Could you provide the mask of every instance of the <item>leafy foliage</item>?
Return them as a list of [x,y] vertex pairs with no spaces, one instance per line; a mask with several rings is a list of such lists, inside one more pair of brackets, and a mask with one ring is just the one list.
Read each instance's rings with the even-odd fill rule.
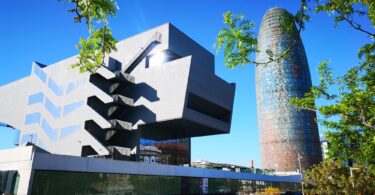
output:
[[338,161],[326,160],[321,163],[314,166],[305,172],[305,178],[302,184],[306,187],[305,193],[310,194],[375,194],[375,175],[366,171],[366,168],[360,164],[356,164],[352,170],[353,177],[351,177],[350,172],[350,168],[346,166],[342,163]]
[[255,33],[250,30],[254,30],[254,25],[252,21],[244,19],[244,15],[240,14],[233,14],[230,12],[226,12],[224,15],[224,22],[228,28],[224,28],[220,30],[217,37],[217,41],[216,45],[218,52],[224,45],[224,57],[226,66],[231,69],[238,65],[243,65],[250,62],[250,60],[248,60],[248,56],[252,53],[256,52],[257,39],[256,38]]
[[[331,159],[342,161],[347,161],[354,160],[365,165],[373,173],[375,173],[375,52],[375,44],[373,38],[371,42],[363,46],[359,51],[358,56],[362,59],[359,65],[351,68],[344,76],[334,77],[332,71],[328,66],[328,62],[324,62],[319,66],[318,70],[320,74],[320,82],[318,86],[314,86],[309,93],[305,94],[304,98],[293,98],[290,103],[296,108],[314,110],[318,111],[322,116],[320,121],[323,126],[330,130],[325,133],[330,145],[328,154]],[[345,14],[336,16],[340,18],[334,21],[340,23],[342,17],[352,18],[353,14],[358,13],[348,1],[343,2],[334,0],[317,6],[316,11],[334,11]],[[325,100],[326,105],[319,105],[315,108],[315,99],[320,99]],[[369,13],[368,17],[372,22],[375,18],[371,18]]]
[[[309,16],[305,13],[308,9],[306,0],[302,0],[301,7],[299,11],[293,16],[289,14],[282,14],[279,19],[281,22],[282,32],[290,34],[294,36],[293,44],[283,51],[276,53],[269,49],[265,51],[268,56],[269,61],[265,62],[258,62],[252,59],[254,54],[258,52],[257,47],[257,40],[256,35],[253,31],[254,27],[254,23],[250,20],[246,19],[243,14],[234,14],[229,11],[223,14],[224,20],[225,28],[219,30],[215,46],[218,52],[223,48],[224,50],[224,64],[230,69],[247,64],[253,64],[257,65],[262,64],[268,64],[275,61],[279,61],[284,58],[288,57],[291,50],[296,44],[301,30],[304,29],[305,21],[309,21]],[[295,23],[298,27],[296,32],[295,30]]]
[[95,72],[104,62],[105,53],[106,54],[117,50],[115,45],[117,41],[113,39],[111,32],[105,27],[93,32],[86,40],[81,37],[80,42],[77,47],[80,51],[78,58],[79,62],[72,65],[73,68],[78,67],[81,73],[86,72],[96,73]]
[[[335,14],[335,26],[345,21],[353,28],[367,35],[371,38],[369,43],[360,48],[358,55],[361,61],[359,65],[355,66],[342,76],[334,77],[332,72],[328,65],[328,62],[324,62],[319,66],[318,70],[320,74],[320,82],[318,86],[314,86],[309,93],[306,93],[302,99],[295,98],[290,101],[296,108],[314,110],[318,111],[322,116],[320,120],[321,124],[328,129],[325,134],[329,142],[328,160],[307,171],[306,177],[309,181],[315,193],[332,193],[338,190],[345,194],[352,194],[356,193],[369,194],[375,193],[374,175],[375,173],[375,52],[374,33],[364,28],[354,20],[355,17],[362,16],[366,16],[371,22],[373,28],[375,20],[374,10],[375,1],[350,1],[332,0],[330,1],[319,1],[317,6],[314,12],[319,12],[323,11]],[[359,168],[360,173],[355,181],[360,183],[356,184],[354,189],[350,186],[348,176],[349,172],[349,168],[342,165],[342,162],[351,162],[356,161],[355,167]],[[319,105],[315,107],[315,99],[321,99],[326,101],[325,105]]]
[[[78,57],[79,61],[71,66],[74,68],[78,67],[81,73],[86,72],[95,73],[98,68],[104,64],[105,55],[112,51],[116,51],[116,44],[117,42],[112,35],[112,31],[108,27],[108,18],[115,16],[118,8],[115,0],[64,0],[64,2],[68,2],[72,3],[76,6],[68,11],[75,14],[74,22],[79,23],[84,20],[87,26],[89,33],[88,39],[81,38],[77,47],[81,51]],[[93,24],[98,24],[99,27]]]
[[374,39],[375,34],[363,28],[361,24],[356,22],[354,19],[359,16],[366,16],[370,21],[373,27],[375,24],[375,1],[371,0],[317,0],[318,4],[316,7],[315,12],[316,13],[320,12],[335,13],[335,26],[344,21],[351,25],[355,29],[365,33],[369,35]]
[[[321,63],[318,69],[320,76],[320,81],[318,85],[313,87],[303,98],[293,98],[290,102],[296,109],[305,109],[320,112],[320,123],[328,129],[325,134],[329,142],[329,159],[307,171],[308,184],[317,191],[312,193],[336,193],[340,191],[347,194],[374,192],[375,155],[375,36],[373,30],[375,26],[375,1],[371,0],[316,0],[314,4],[308,4],[309,0],[301,0],[301,8],[294,16],[286,15],[281,17],[282,31],[295,37],[295,41],[299,38],[299,32],[305,28],[305,22],[309,20],[309,16],[304,12],[314,6],[315,13],[324,12],[335,17],[335,26],[344,22],[354,29],[369,37],[369,42],[360,48],[358,54],[360,61],[359,65],[354,65],[347,73],[341,76],[334,76],[327,61]],[[252,59],[252,54],[257,53],[256,44],[257,40],[251,31],[246,33],[240,29],[253,30],[253,23],[247,20],[248,28],[236,24],[241,22],[244,16],[238,17],[228,12],[224,14],[224,24],[228,27],[220,30],[217,39],[217,50],[224,48],[225,63],[228,68],[232,68],[246,64],[265,64],[287,58],[296,41],[290,45],[287,49],[277,54],[270,50],[264,51],[268,56],[269,62],[257,62]],[[358,184],[359,188],[351,189],[348,177],[349,168],[344,166],[342,162],[351,162],[356,161],[355,167],[359,168],[363,184]],[[368,19],[372,28],[364,28],[360,22],[356,21],[359,17]],[[242,45],[249,46],[252,50],[240,49]],[[323,100],[324,104],[315,105],[317,99]],[[297,32],[293,31],[295,23],[297,27]],[[367,179],[371,176],[372,180]]]
[[281,194],[280,189],[272,187],[267,187],[265,188],[263,193],[259,193],[261,194],[274,195],[276,195]]
[[115,16],[116,14],[117,5],[115,1],[113,0],[63,0],[66,2],[70,2],[75,4],[75,8],[70,9],[69,12],[76,13],[76,15],[74,18],[74,22],[79,23],[84,19],[85,19],[87,24],[92,25],[92,23],[90,22],[96,21],[101,22],[106,21],[108,16]]
[[[321,124],[329,130],[325,134],[329,142],[328,156],[330,160],[334,160],[338,163],[356,161],[358,166],[362,166],[363,170],[368,172],[373,175],[375,174],[375,84],[375,71],[374,62],[366,61],[355,67],[350,69],[348,73],[341,77],[333,78],[327,62],[322,63],[318,69],[320,73],[321,77],[319,86],[314,86],[309,93],[306,93],[304,98],[299,99],[297,98],[292,99],[290,103],[298,108],[303,109],[315,110],[314,99],[322,99],[326,100],[327,104],[317,106],[316,109],[322,116],[320,120]],[[326,187],[325,183],[314,182],[314,186],[321,188]],[[329,173],[336,174],[341,171],[332,167]],[[337,87],[337,94],[333,94],[333,86]],[[372,185],[372,190],[375,190],[375,185]],[[319,173],[324,176],[324,171]],[[321,166],[327,166],[322,164]]]

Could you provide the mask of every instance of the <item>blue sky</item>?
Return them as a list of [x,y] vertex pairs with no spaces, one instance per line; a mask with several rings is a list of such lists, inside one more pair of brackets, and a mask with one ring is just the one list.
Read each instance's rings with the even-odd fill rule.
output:
[[[161,1],[145,0],[121,0],[119,4],[118,16],[110,20],[110,25],[116,38],[120,40],[164,23],[170,22],[195,40],[216,55],[216,74],[228,81],[237,83],[231,134],[209,136],[192,139],[192,160],[200,159],[244,165],[249,165],[249,160],[254,160],[256,167],[260,166],[260,158],[257,119],[256,111],[254,65],[249,65],[232,70],[227,70],[224,66],[222,53],[216,54],[213,46],[218,30],[223,27],[222,20],[222,14],[226,11],[230,10],[235,13],[243,13],[255,22],[257,31],[263,14],[270,8],[276,6],[282,7],[294,14],[298,8],[298,1],[272,0],[257,1],[243,0],[191,0],[187,1],[165,0]],[[0,34],[1,51],[0,56],[0,86],[29,75],[31,70],[31,64],[34,59],[47,65],[79,53],[75,46],[81,36],[87,36],[85,25],[73,23],[73,15],[67,12],[71,4],[53,0],[49,1],[41,0],[13,0],[0,2],[0,16],[2,23]],[[322,60],[331,60],[335,73],[340,74],[354,65],[358,63],[357,52],[360,46],[367,42],[369,38],[345,25],[334,28],[333,17],[321,14],[313,16],[302,36],[309,62],[312,75],[313,83],[317,84],[318,78],[316,67]],[[0,127],[0,148],[6,148],[13,147],[13,131]]]

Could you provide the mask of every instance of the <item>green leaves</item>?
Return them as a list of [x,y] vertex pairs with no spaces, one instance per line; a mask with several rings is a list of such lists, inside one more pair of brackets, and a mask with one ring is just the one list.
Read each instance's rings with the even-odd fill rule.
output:
[[[117,41],[112,37],[112,31],[108,27],[108,18],[115,16],[118,8],[117,4],[115,0],[64,0],[64,2],[71,2],[76,6],[68,11],[75,14],[74,22],[79,23],[84,19],[88,29],[89,35],[86,39],[81,38],[78,45],[76,46],[80,52],[78,58],[78,62],[72,65],[73,68],[79,68],[79,71],[82,73],[86,72],[95,73],[98,68],[104,64],[105,55],[117,50],[116,45]],[[99,28],[94,25],[103,26]]]
[[279,19],[279,20],[281,23],[280,28],[282,33],[284,34],[288,34],[293,37],[296,36],[295,23],[295,18],[291,15],[287,13],[282,13]]
[[[327,129],[326,136],[330,143],[329,153],[330,159],[341,162],[351,160],[368,165],[362,169],[375,173],[375,42],[375,34],[368,29],[363,28],[361,24],[357,23],[354,19],[359,16],[364,16],[369,19],[373,28],[375,24],[375,1],[365,0],[316,0],[315,14],[323,11],[329,14],[334,14],[335,20],[335,26],[345,21],[354,29],[371,37],[370,43],[366,44],[359,50],[358,55],[361,60],[360,64],[352,68],[342,76],[334,77],[328,61],[322,62],[318,68],[320,76],[319,84],[311,88],[309,92],[304,94],[304,98],[292,98],[290,102],[295,108],[320,112],[320,123]],[[265,52],[268,56],[268,62],[256,62],[250,58],[257,52],[257,39],[252,31],[254,27],[252,22],[244,19],[244,15],[227,12],[224,15],[224,23],[227,27],[220,30],[217,37],[216,46],[217,50],[224,48],[224,63],[229,69],[246,64],[266,64],[286,58],[296,42],[280,53],[276,53],[269,48]],[[280,18],[281,22],[281,32],[290,34],[298,41],[300,31],[305,28],[305,22],[311,18],[305,13],[309,9],[307,0],[301,0],[301,9],[293,16],[284,13]],[[321,188],[327,187],[324,192],[333,193],[338,189],[342,189],[346,193],[350,193],[347,182],[343,182],[346,175],[342,175],[330,180],[335,185],[316,184]],[[333,170],[343,169],[342,165],[334,164]],[[325,174],[317,171],[315,179]],[[316,105],[315,100],[323,100],[323,104]],[[294,27],[297,23],[297,33]],[[316,191],[322,193],[324,191]]]
[[[281,15],[279,19],[281,22],[281,31],[294,37],[294,42],[286,49],[277,53],[268,48],[265,52],[268,56],[268,61],[264,62],[258,62],[252,59],[251,59],[256,52],[260,52],[257,49],[257,39],[255,33],[253,32],[254,28],[254,24],[251,20],[243,19],[245,18],[243,14],[233,14],[229,11],[223,14],[224,19],[223,21],[226,26],[227,27],[219,30],[215,46],[218,52],[224,47],[224,63],[228,69],[232,69],[238,66],[242,66],[246,64],[268,64],[275,61],[277,62],[288,57],[289,53],[295,46],[299,37],[300,32],[304,27],[305,21],[309,21],[309,16],[305,12],[308,8],[305,0],[302,0],[300,9],[295,16],[286,13]],[[295,22],[298,26],[297,32],[295,29]]]
[[243,65],[249,63],[248,56],[252,53],[256,53],[257,40],[253,31],[254,25],[252,21],[244,19],[244,15],[240,14],[232,14],[231,12],[227,12],[223,14],[224,18],[224,23],[227,27],[220,30],[218,34],[217,39],[215,46],[218,52],[224,46],[224,62],[227,67],[231,69],[239,65]]
[[98,22],[102,22],[106,21],[108,17],[112,17],[116,15],[116,11],[118,8],[117,4],[115,0],[64,0],[64,2],[70,2],[76,5],[75,6],[75,7],[67,11],[77,14],[74,18],[74,22],[79,23],[84,19],[88,22],[96,21]]
[[[343,161],[354,160],[368,165],[369,170],[375,173],[375,144],[373,140],[375,136],[375,81],[373,63],[372,66],[365,63],[351,69],[344,75],[340,77],[334,77],[328,65],[328,62],[323,62],[318,69],[320,76],[320,82],[318,86],[314,86],[303,98],[293,98],[290,102],[295,108],[300,109],[315,110],[320,113],[320,123],[329,130],[325,134],[330,144],[329,153],[329,158]],[[315,105],[315,100],[323,100],[324,104]],[[336,90],[338,88],[341,90]]]
[[105,54],[117,50],[115,45],[117,42],[112,36],[111,32],[104,27],[99,29],[89,36],[86,40],[81,37],[80,42],[77,46],[77,49],[79,49],[80,53],[78,57],[79,61],[71,66],[74,68],[78,66],[81,73],[88,72],[95,73],[98,68],[103,65]]
[[360,31],[369,35],[372,39],[375,38],[375,33],[370,31],[370,29],[366,29],[361,26],[364,26],[360,24],[360,20],[356,21],[357,18],[364,16],[371,22],[372,26],[375,26],[375,1],[371,0],[318,0],[317,2],[318,4],[315,9],[315,13],[324,12],[333,13],[334,17],[335,26],[339,25],[341,22],[345,21],[355,29]]
[[[339,161],[326,160],[321,163],[314,166],[310,170],[305,171],[303,183],[305,187],[305,193],[310,194],[371,194],[375,193],[375,175],[371,173],[366,172],[366,167],[362,164],[354,164],[352,170]],[[352,172],[352,177],[350,173],[350,172]]]
[[[335,26],[345,21],[354,29],[367,35],[370,35],[370,42],[361,47],[358,53],[358,57],[362,60],[359,64],[350,69],[347,73],[342,76],[334,77],[327,61],[321,63],[318,69],[320,76],[319,85],[311,88],[310,92],[306,93],[303,98],[293,98],[290,102],[295,108],[300,109],[315,110],[320,113],[320,124],[327,129],[325,135],[329,143],[328,154],[329,159],[307,170],[305,183],[310,189],[309,193],[331,194],[338,191],[347,194],[371,194],[375,193],[375,119],[375,53],[374,33],[364,28],[353,19],[359,16],[367,16],[372,23],[372,27],[374,27],[375,18],[374,11],[375,1],[357,0],[345,1],[347,0],[329,0],[327,1],[318,1],[318,6],[314,9],[316,13],[322,11],[335,14]],[[352,161],[358,162],[354,166],[359,169],[358,175],[354,175],[355,179],[349,177],[349,168],[342,163]],[[315,107],[315,100],[321,100],[319,104]],[[351,182],[355,182],[355,188],[351,187]]]
[[[317,68],[320,75],[319,85],[312,87],[311,91],[305,94],[303,98],[294,98],[289,102],[298,109],[305,109],[310,110],[314,109],[314,104],[315,100],[323,100],[324,103],[317,106],[315,110],[319,112],[321,117],[320,122],[328,130],[325,134],[330,144],[328,155],[330,159],[334,160],[343,161],[355,160],[356,162],[366,164],[365,170],[375,173],[375,82],[375,45],[373,38],[370,42],[361,47],[358,53],[358,57],[362,60],[358,65],[350,69],[347,73],[342,76],[334,77],[332,72],[328,65],[328,62],[324,62]],[[361,27],[353,18],[360,16],[367,16],[370,21],[374,21],[374,15],[372,15],[374,8],[374,1],[356,0],[349,1],[339,0],[330,0],[326,1],[319,1],[317,6],[314,12],[320,12],[335,13],[335,26],[342,22],[347,22],[354,29],[372,37],[375,34]]]

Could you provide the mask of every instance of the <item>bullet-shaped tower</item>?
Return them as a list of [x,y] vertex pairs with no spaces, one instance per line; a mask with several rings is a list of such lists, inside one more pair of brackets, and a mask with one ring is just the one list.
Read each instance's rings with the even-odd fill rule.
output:
[[[290,52],[290,56],[277,62],[273,62],[266,65],[256,65],[256,88],[258,121],[260,134],[261,152],[261,160],[263,168],[272,168],[282,172],[295,171],[299,169],[298,154],[301,156],[301,165],[303,169],[321,161],[321,152],[319,142],[319,136],[315,112],[303,110],[298,111],[288,104],[289,100],[293,97],[301,97],[310,90],[312,84],[307,59],[302,41],[298,38],[296,45]],[[267,62],[270,56],[266,54],[267,48],[275,53],[280,53],[289,47],[295,41],[295,36],[281,32],[282,16],[289,14],[285,9],[279,8],[272,8],[265,13],[259,30],[258,43],[258,48],[259,52],[256,57],[256,61],[261,62]]]

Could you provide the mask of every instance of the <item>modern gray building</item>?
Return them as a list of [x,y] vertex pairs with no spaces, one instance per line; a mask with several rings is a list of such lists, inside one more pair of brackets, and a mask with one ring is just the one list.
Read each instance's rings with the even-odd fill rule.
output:
[[38,62],[33,62],[30,76],[24,78],[4,86],[0,87],[0,120],[20,131],[19,145],[30,142],[54,154],[100,157],[129,160],[134,160],[138,159],[140,144],[160,141],[174,143],[180,143],[183,138],[186,152],[184,160],[173,164],[190,164],[190,137],[229,133],[230,127],[235,88],[234,84],[228,83],[215,75],[214,56],[208,51],[170,24],[166,24],[121,41],[117,45],[118,51],[110,54],[106,61],[107,67],[100,68],[96,74],[80,74],[77,69],[70,68],[71,64],[76,63],[76,56],[69,58],[48,66]]
[[227,82],[215,75],[214,56],[171,24],[167,23],[119,42],[117,45],[118,51],[111,53],[106,59],[106,66],[101,68],[94,74],[80,74],[78,70],[69,68],[77,59],[77,55],[50,65],[33,62],[30,76],[0,87],[0,120],[4,126],[19,130],[18,148],[0,151],[0,192],[23,194],[157,194],[221,193],[238,192],[247,189],[253,191],[277,184],[284,190],[296,190],[299,176],[280,177],[246,173],[240,173],[185,167],[190,165],[190,150],[192,137],[229,133],[231,124],[235,85]]

